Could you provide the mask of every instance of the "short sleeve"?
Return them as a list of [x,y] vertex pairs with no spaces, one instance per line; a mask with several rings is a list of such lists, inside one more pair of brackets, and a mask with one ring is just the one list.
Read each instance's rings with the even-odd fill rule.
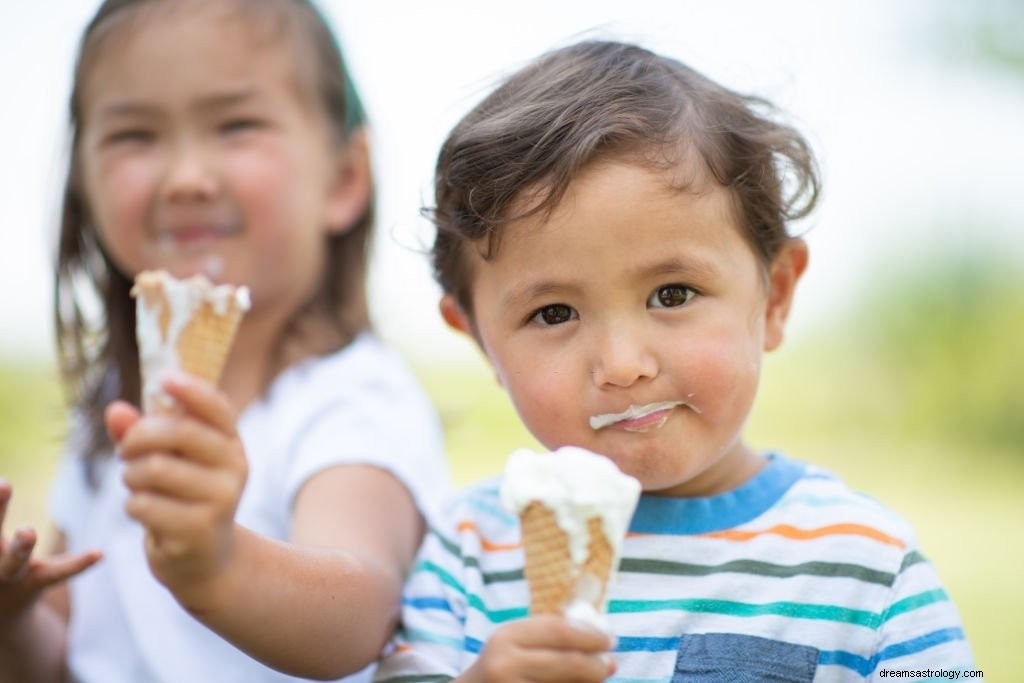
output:
[[454,513],[450,509],[442,514],[442,525],[432,527],[425,538],[404,590],[401,626],[378,667],[374,681],[389,683],[413,680],[446,681],[458,676],[464,667],[463,657],[468,641],[465,632],[467,590],[463,578],[464,564],[460,553]]
[[[276,486],[282,486],[285,503],[290,510],[299,489],[315,474],[332,466],[348,464],[367,464],[386,470],[398,479],[410,492],[417,506],[429,521],[436,513],[437,501],[449,491],[450,483],[440,422],[435,410],[414,376],[395,354],[371,336],[363,336],[336,356],[321,360],[295,372],[274,398],[273,435],[265,425],[262,433],[270,440],[283,439],[269,458],[278,463],[275,470]],[[257,449],[261,444],[246,444]]]
[[[304,483],[319,471],[338,464],[367,464],[386,470],[398,479],[411,493],[417,505],[429,519],[433,517],[436,494],[447,489],[447,472],[440,433],[433,425],[430,407],[380,389],[357,400],[353,397],[339,397],[311,416],[309,422],[298,430],[292,448],[285,489],[289,506]],[[396,416],[400,416],[400,424],[395,424]]]
[[875,666],[870,681],[889,680],[892,671],[926,670],[973,670],[973,658],[956,607],[944,589],[934,566],[912,545],[904,555],[902,563],[893,583],[889,604],[883,614],[874,658]]

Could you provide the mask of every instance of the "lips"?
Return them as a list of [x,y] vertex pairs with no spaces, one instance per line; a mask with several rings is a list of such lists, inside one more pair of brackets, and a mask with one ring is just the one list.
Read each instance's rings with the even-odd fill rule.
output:
[[645,431],[658,428],[663,425],[674,408],[681,405],[689,405],[684,401],[664,401],[645,405],[631,405],[627,410],[617,413],[601,414],[590,417],[589,422],[592,429],[599,430],[607,427],[611,427],[628,431]]
[[158,242],[162,247],[181,248],[195,248],[236,234],[240,231],[234,225],[223,223],[218,224],[210,223],[195,223],[159,230],[156,237]]

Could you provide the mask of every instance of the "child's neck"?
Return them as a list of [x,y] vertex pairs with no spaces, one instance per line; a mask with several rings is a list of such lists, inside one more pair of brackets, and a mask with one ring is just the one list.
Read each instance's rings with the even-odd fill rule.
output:
[[328,321],[307,317],[295,325],[289,325],[288,321],[252,311],[242,321],[219,384],[240,415],[246,407],[265,393],[276,376],[288,367],[313,356],[323,355],[340,348],[351,340],[343,337]]

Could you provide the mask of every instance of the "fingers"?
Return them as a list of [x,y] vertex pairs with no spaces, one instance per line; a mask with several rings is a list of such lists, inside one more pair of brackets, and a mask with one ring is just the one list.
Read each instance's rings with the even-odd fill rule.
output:
[[588,683],[604,681],[614,672],[614,664],[610,657],[598,654],[586,654],[574,651],[536,650],[531,652],[526,663],[526,670],[531,672],[531,680],[541,683]]
[[210,518],[210,508],[151,493],[140,493],[130,497],[124,506],[127,514],[145,527],[148,535],[175,543],[176,548],[179,544],[182,548],[193,547],[192,539],[202,538],[216,522]]
[[219,466],[225,463],[225,452],[228,448],[229,440],[224,434],[197,420],[184,416],[162,415],[149,415],[139,421],[123,438],[120,444],[120,455],[127,461],[156,453],[170,453],[178,455],[207,466]]
[[12,581],[18,579],[27,572],[30,558],[37,539],[35,531],[30,527],[20,527],[14,533],[13,538],[8,542],[0,541],[0,580]]
[[514,634],[519,645],[530,648],[548,648],[554,650],[570,650],[587,653],[599,653],[606,652],[613,646],[608,634],[592,629],[583,629],[574,627],[561,616],[551,615],[538,615],[519,623],[529,624],[529,628],[524,628],[519,632]]
[[102,559],[102,553],[96,549],[84,553],[54,557],[39,561],[30,570],[30,574],[35,582],[44,587],[67,580],[87,569]]
[[475,667],[479,671],[481,680],[497,680],[509,675],[508,680],[527,680],[543,683],[561,681],[573,683],[597,683],[606,679],[614,672],[615,664],[609,653],[611,639],[604,633],[574,628],[562,616],[542,615],[510,623],[496,631],[486,645]]
[[222,470],[210,468],[168,453],[157,453],[127,460],[122,476],[125,485],[134,493],[152,493],[180,499],[184,501],[200,501],[223,500],[227,505],[233,502],[236,492],[236,478]]
[[135,407],[124,401],[115,401],[106,408],[104,415],[107,430],[113,442],[116,444],[120,443],[126,433],[142,416]]
[[181,373],[171,373],[164,378],[163,384],[164,390],[179,403],[187,413],[207,423],[228,437],[235,436],[236,413],[228,398],[209,382]]
[[2,533],[3,524],[6,517],[9,502],[13,492],[12,488],[9,482],[2,478],[0,478],[0,533]]

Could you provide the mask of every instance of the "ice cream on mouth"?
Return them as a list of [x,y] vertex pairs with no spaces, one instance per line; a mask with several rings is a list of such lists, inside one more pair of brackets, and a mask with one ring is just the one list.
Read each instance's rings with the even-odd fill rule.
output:
[[501,489],[501,498],[505,507],[519,515],[522,524],[526,579],[530,587],[530,613],[557,613],[585,621],[590,626],[604,628],[603,612],[609,585],[617,568],[622,543],[642,488],[637,480],[621,472],[611,460],[578,447],[563,447],[552,453],[539,454],[524,449],[513,452],[507,463]]
[[203,274],[180,280],[161,270],[141,272],[136,278],[131,293],[137,300],[136,313],[136,333],[139,350],[143,407],[146,412],[172,410],[173,404],[159,384],[168,371],[181,370],[215,383],[226,359],[238,324],[250,305],[248,288],[229,285],[213,285]]
[[[665,401],[642,405],[632,405],[624,412],[594,415],[589,418],[589,424],[592,429],[599,430],[615,424],[632,420],[636,420],[659,413],[667,412],[678,406],[686,406],[698,412],[688,401],[678,400],[674,401]],[[631,431],[644,431],[652,426],[659,427],[664,423],[664,418],[651,425],[644,425]],[[667,419],[667,414],[663,417]]]

